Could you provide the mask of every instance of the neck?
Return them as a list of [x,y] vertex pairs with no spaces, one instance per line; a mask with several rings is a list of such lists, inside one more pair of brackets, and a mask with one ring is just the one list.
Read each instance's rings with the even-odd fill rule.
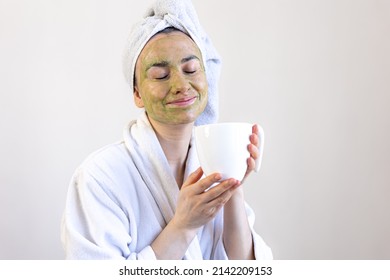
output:
[[185,124],[163,124],[155,121],[149,118],[149,120],[156,133],[158,139],[174,175],[179,188],[183,185],[185,166],[186,162],[192,133],[193,123]]

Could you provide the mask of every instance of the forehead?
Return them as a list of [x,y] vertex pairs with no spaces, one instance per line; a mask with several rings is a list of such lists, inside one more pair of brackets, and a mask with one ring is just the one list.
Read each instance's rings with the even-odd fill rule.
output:
[[177,59],[179,60],[183,58],[183,56],[196,55],[201,61],[201,53],[198,47],[195,43],[189,36],[182,32],[178,31],[174,31],[169,33],[159,33],[152,37],[145,46],[141,52],[138,60],[154,61],[155,60],[162,59],[166,60],[167,59],[173,60]]

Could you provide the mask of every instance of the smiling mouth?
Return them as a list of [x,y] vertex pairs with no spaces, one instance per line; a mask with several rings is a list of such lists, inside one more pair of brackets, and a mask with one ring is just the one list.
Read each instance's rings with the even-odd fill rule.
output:
[[183,107],[188,106],[193,104],[197,98],[195,95],[194,97],[192,97],[184,98],[168,102],[167,105],[175,106],[179,107]]

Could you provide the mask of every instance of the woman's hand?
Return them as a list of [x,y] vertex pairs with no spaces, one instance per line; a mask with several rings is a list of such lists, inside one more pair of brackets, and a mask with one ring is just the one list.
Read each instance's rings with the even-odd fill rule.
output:
[[257,125],[255,123],[252,128],[252,133],[249,138],[250,142],[247,147],[250,154],[250,156],[247,160],[247,170],[244,177],[242,181],[243,182],[256,167],[256,161],[259,157],[259,144],[260,142],[258,137],[259,129]]
[[[231,197],[234,191],[239,185],[239,181],[234,179],[230,179],[219,182],[221,179],[221,174],[213,174],[202,179],[203,171],[199,167],[195,172],[190,175],[181,188],[179,195],[175,213],[173,218],[153,242],[151,246],[155,254],[157,259],[182,259],[189,246],[196,234],[199,228],[211,220],[226,203]],[[213,184],[217,184],[208,190]]]
[[[197,229],[205,224],[212,219],[231,197],[235,188],[239,187],[239,181],[234,179],[229,179],[219,182],[221,179],[221,175],[217,173],[213,174],[201,179],[203,172],[201,168],[199,168],[193,173],[192,173],[184,183],[180,191],[176,210],[173,221],[176,227],[189,230]],[[215,186],[208,190],[213,184],[217,184]]]

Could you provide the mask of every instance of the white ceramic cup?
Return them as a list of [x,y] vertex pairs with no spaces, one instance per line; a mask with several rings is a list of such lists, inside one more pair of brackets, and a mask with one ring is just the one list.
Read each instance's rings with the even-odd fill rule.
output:
[[[247,160],[250,156],[247,146],[250,144],[250,136],[252,133],[252,124],[248,123],[218,123],[214,124],[203,125],[195,127],[195,143],[200,164],[206,176],[215,173],[220,173],[223,180],[230,178],[242,181],[247,169]],[[259,156],[256,162],[256,172],[259,171],[263,153],[264,141],[264,130],[258,125],[259,131],[258,135],[259,139]]]

